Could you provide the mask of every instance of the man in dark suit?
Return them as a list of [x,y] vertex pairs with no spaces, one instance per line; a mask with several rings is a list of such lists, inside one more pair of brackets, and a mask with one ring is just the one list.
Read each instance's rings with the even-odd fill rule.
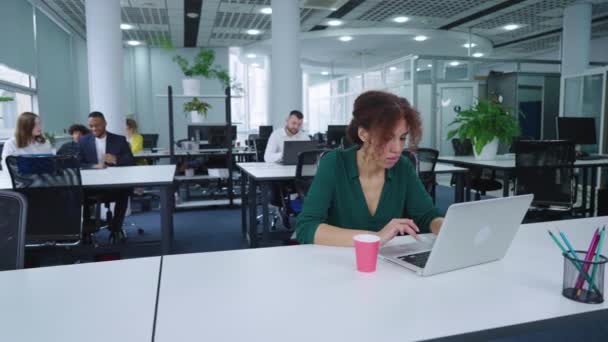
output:
[[[131,166],[136,164],[129,145],[124,136],[114,134],[106,131],[106,123],[105,118],[101,112],[91,112],[88,117],[88,124],[91,131],[91,134],[82,137],[79,142],[80,153],[79,154],[81,164],[86,165],[94,165],[95,168],[101,168],[119,166]],[[114,216],[109,224],[111,232],[111,237],[115,242],[120,237],[124,237],[122,227],[128,204],[128,199],[133,189],[116,189],[112,190],[100,189],[87,190],[86,195],[101,196],[104,202],[115,202]],[[88,210],[85,210],[85,218],[89,218]]]
[[124,136],[114,134],[106,131],[106,123],[105,118],[101,112],[93,112],[89,114],[88,123],[91,134],[82,137],[79,142],[80,148],[80,160],[82,164],[94,165],[98,168],[103,168],[107,166],[131,166],[136,164],[129,145]]

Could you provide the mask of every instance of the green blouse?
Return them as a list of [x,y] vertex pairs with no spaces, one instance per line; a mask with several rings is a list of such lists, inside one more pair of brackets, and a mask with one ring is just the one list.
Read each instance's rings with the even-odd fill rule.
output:
[[420,229],[421,233],[430,232],[430,224],[432,220],[440,216],[429,195],[424,188],[414,168],[408,159],[402,156],[395,166],[385,171],[385,181],[376,212],[373,217],[369,212],[360,182],[356,158],[357,146],[348,149],[331,151],[321,160],[311,187],[304,201],[303,211],[298,215],[296,231],[299,243],[314,243],[314,236],[319,225],[323,223],[342,228],[379,231],[393,218],[412,218]]

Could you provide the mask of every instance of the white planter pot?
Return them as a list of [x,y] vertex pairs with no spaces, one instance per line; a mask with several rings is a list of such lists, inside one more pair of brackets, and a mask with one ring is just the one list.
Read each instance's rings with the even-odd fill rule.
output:
[[498,148],[499,144],[499,139],[495,137],[492,141],[486,144],[482,149],[481,153],[478,154],[475,148],[473,148],[476,160],[495,160],[496,158]]
[[201,116],[198,112],[194,111],[191,111],[190,114],[191,123],[202,123],[204,118],[202,114]]
[[183,95],[191,96],[195,96],[200,95],[200,88],[201,86],[200,79],[192,78],[187,78],[182,80],[183,91]]

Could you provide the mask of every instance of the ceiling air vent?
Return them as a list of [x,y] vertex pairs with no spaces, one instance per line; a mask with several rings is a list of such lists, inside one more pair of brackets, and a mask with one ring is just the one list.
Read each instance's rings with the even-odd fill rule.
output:
[[326,10],[335,11],[347,2],[349,0],[302,0],[301,5],[302,8],[306,8]]

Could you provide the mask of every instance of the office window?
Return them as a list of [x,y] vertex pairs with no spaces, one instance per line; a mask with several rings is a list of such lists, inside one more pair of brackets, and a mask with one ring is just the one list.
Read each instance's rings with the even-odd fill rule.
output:
[[17,116],[21,113],[27,111],[35,111],[35,97],[36,93],[35,86],[35,78],[27,74],[10,68],[0,63],[0,128],[11,129],[15,127]]
[[230,73],[241,86],[243,89],[242,98],[232,98],[232,121],[236,123],[240,132],[256,132],[259,126],[267,124],[267,113],[268,109],[267,96],[268,89],[267,86],[266,71],[263,66],[242,63],[239,56],[238,51],[231,51],[229,57]]
[[319,84],[309,87],[308,102],[308,114],[309,118],[308,123],[308,133],[326,132],[328,124],[330,123],[331,112],[330,101],[330,82],[324,82]]
[[35,89],[35,80],[33,76],[27,74],[10,68],[0,63],[0,81],[11,83],[15,85],[31,88]]

